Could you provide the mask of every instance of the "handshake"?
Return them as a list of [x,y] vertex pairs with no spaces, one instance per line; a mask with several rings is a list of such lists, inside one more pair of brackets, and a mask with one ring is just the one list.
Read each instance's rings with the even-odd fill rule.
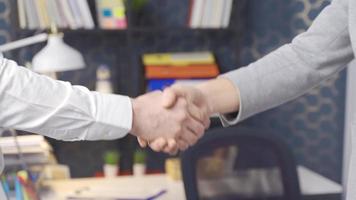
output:
[[133,114],[133,123],[131,133],[136,136],[141,147],[145,147],[148,145],[155,151],[160,151],[171,154],[176,154],[179,150],[184,151],[190,146],[195,144],[203,135],[205,131],[210,125],[210,120],[209,118],[213,111],[206,96],[203,91],[196,87],[188,86],[173,85],[172,87],[166,88],[163,92],[159,91],[148,93],[132,100]]

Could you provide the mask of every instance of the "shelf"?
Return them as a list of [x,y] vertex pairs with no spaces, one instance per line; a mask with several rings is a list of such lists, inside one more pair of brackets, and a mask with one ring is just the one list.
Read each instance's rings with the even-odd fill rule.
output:
[[197,28],[179,27],[135,27],[130,29],[133,32],[149,32],[147,33],[154,32],[235,32],[235,29],[229,28]]
[[[236,30],[231,28],[223,28],[225,29],[217,28],[196,28],[194,29],[186,27],[147,27],[149,28],[143,27],[132,27],[134,28],[126,29],[120,29],[122,30],[116,29],[98,29],[100,28],[92,29],[78,29],[74,30],[68,29],[60,29],[60,31],[66,34],[109,34],[124,33],[128,32],[141,33],[146,33],[167,32],[219,32],[236,32]],[[21,34],[33,34],[43,32],[48,30],[49,29],[44,29],[42,30],[38,29],[34,30],[24,29],[18,29],[17,32]]]

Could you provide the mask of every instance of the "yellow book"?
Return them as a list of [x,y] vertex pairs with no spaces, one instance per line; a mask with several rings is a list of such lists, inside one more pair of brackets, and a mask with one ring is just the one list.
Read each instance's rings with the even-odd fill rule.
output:
[[199,64],[214,64],[215,60],[213,54],[210,52],[191,52],[187,53],[163,53],[149,54],[145,54],[143,57],[143,62],[145,66],[157,66],[161,65],[178,66],[183,66]]
[[51,23],[48,13],[47,6],[47,1],[45,0],[40,0],[40,9],[41,15],[43,19],[44,25],[47,28],[49,28]]
[[38,16],[39,22],[39,27],[34,27],[37,28],[46,28],[46,27],[43,14],[41,3],[39,0],[34,0],[35,4],[35,9],[34,13],[35,11],[37,16]]

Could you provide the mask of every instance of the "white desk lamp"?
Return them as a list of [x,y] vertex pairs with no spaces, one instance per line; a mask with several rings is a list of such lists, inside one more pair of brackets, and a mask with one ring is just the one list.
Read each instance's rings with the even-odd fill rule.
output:
[[47,45],[39,52],[33,57],[32,64],[32,70],[36,72],[43,73],[52,73],[73,70],[81,69],[85,67],[85,63],[83,57],[79,51],[75,49],[64,43],[62,33],[57,33],[56,29],[54,28],[51,34],[44,33],[22,39],[2,45],[0,45],[0,52],[4,52],[12,50],[34,44],[47,41],[48,39]]

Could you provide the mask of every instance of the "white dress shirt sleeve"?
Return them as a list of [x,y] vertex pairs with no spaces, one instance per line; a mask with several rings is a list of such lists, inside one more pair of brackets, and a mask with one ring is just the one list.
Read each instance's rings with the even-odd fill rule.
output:
[[1,58],[0,63],[0,126],[7,128],[12,128],[40,134],[57,139],[70,141],[81,140],[106,140],[119,138],[124,136],[131,130],[132,122],[132,107],[130,98],[126,96],[99,93],[90,91],[86,88],[81,86],[73,86],[67,82],[53,80],[46,76],[37,74],[23,67],[20,67],[13,61]]

